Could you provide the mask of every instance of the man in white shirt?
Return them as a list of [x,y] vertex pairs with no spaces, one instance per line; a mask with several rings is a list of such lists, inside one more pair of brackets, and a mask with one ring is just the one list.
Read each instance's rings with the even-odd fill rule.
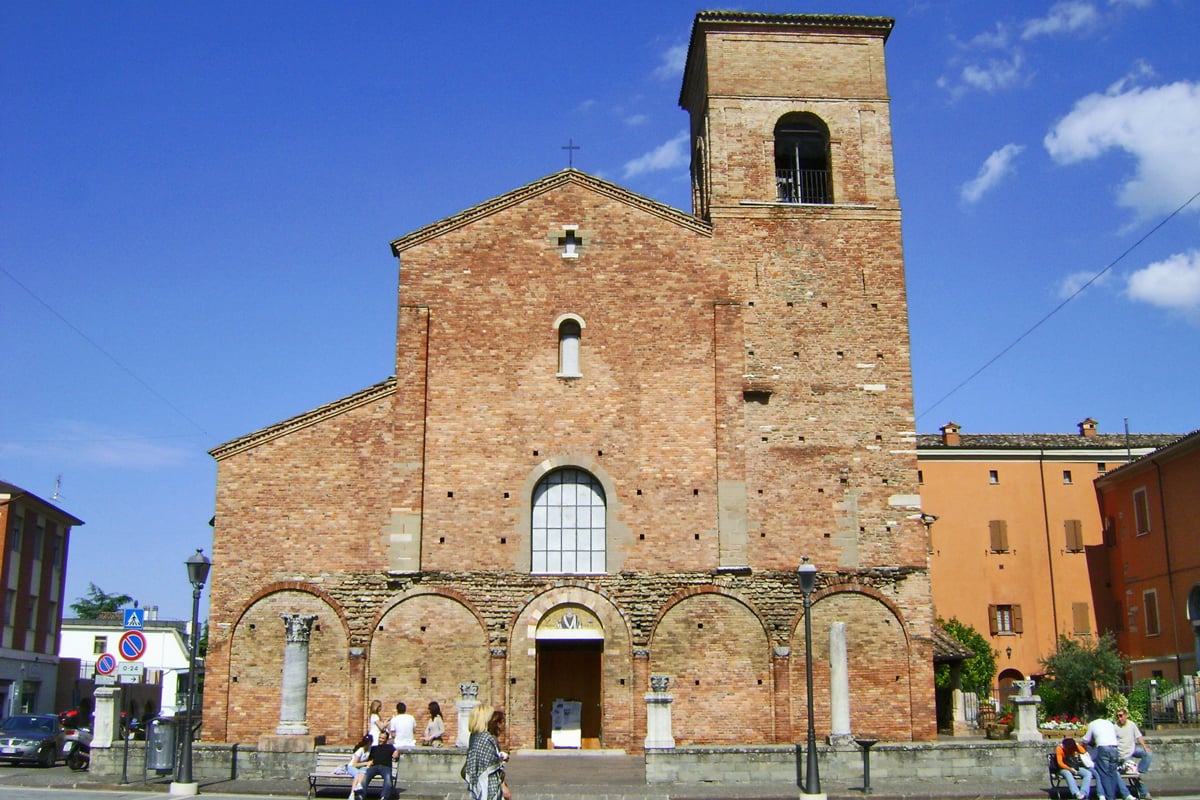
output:
[[1125,781],[1118,775],[1118,740],[1116,726],[1107,718],[1097,718],[1090,723],[1082,740],[1085,744],[1095,748],[1094,758],[1100,800],[1115,799],[1119,796],[1126,800],[1133,800]]
[[394,747],[416,747],[415,734],[416,721],[414,715],[408,714],[405,702],[397,702],[396,707],[396,715],[388,722],[388,728],[391,733]]
[[[1149,772],[1152,759],[1151,751],[1146,744],[1139,728],[1130,718],[1126,709],[1118,709],[1116,716],[1116,728],[1118,740],[1118,763],[1131,759],[1136,759],[1138,763],[1138,772],[1142,776]],[[1146,800],[1150,800],[1151,794],[1143,779],[1141,796]]]

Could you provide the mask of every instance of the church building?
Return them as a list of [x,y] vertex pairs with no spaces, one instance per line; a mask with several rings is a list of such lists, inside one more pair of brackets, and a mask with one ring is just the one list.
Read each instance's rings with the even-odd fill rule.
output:
[[843,622],[853,735],[898,742],[935,738],[931,593],[926,532],[920,518],[900,208],[894,178],[884,47],[894,21],[883,17],[718,12],[695,17],[679,102],[690,118],[693,209],[681,211],[575,169],[557,171],[392,241],[399,268],[394,376],[328,404],[219,446],[210,627],[203,714],[206,741],[248,742],[279,725],[286,614],[310,618],[305,730],[332,743],[353,743],[364,733],[370,701],[406,702],[422,727],[428,701],[441,703],[453,743],[460,684],[477,683],[479,699],[508,713],[508,749],[549,747],[557,701],[579,702],[581,746],[642,751],[647,733],[647,693],[666,676],[674,738],[679,745],[772,744],[799,741],[807,727],[805,607],[797,570],[806,557],[819,571],[811,602],[815,724],[822,739],[831,733],[831,627]]

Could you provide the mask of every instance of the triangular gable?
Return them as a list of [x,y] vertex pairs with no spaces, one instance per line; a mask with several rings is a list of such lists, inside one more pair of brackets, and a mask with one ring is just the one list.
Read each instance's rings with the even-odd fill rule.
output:
[[568,184],[575,184],[639,209],[647,213],[711,237],[711,226],[680,210],[572,168],[568,168],[482,203],[456,214],[416,230],[392,242],[392,253],[397,256],[405,250],[459,228],[504,209]]
[[298,430],[318,423],[394,393],[396,388],[396,381],[394,376],[384,381],[346,397],[339,399],[313,410],[301,414],[217,446],[208,452],[217,461]]

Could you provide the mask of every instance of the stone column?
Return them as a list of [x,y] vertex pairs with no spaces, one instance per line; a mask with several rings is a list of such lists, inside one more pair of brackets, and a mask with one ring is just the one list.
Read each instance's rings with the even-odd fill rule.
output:
[[644,743],[645,749],[672,749],[676,746],[672,731],[671,707],[674,697],[667,692],[670,680],[669,676],[656,674],[650,676],[651,691],[645,694],[647,718],[647,733]]
[[632,651],[632,677],[628,689],[630,693],[629,699],[632,710],[630,753],[642,754],[643,750],[645,737],[639,745],[636,737],[637,731],[647,731],[646,703],[635,703],[633,695],[636,691],[636,687],[649,685],[650,669],[650,652],[648,648],[642,647],[634,647]]
[[460,698],[456,701],[457,721],[457,730],[455,742],[455,746],[464,748],[468,746],[470,733],[469,728],[469,719],[471,711],[479,705],[478,696],[479,687],[476,682],[459,684]]
[[834,746],[856,746],[851,731],[848,660],[846,632],[846,624],[842,622],[833,622],[830,628],[830,672],[831,732],[828,743]]
[[286,641],[283,661],[281,695],[281,710],[280,723],[274,732],[278,735],[307,735],[309,731],[307,724],[307,703],[309,644],[313,624],[318,616],[286,613],[279,616],[284,620]]
[[117,687],[100,686],[95,688],[94,726],[93,737],[91,747],[98,749],[111,747],[116,737],[119,726],[120,702],[121,690]]
[[1011,736],[1019,741],[1042,741],[1043,737],[1037,726],[1037,708],[1041,701],[1040,696],[1033,695],[1032,691],[1036,684],[1033,680],[1013,681],[1019,692],[1017,696],[1012,699],[1017,711],[1016,725]]

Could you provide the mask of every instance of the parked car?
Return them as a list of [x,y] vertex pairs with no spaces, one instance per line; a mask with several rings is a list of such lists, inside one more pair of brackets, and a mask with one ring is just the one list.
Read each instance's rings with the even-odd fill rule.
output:
[[11,716],[0,721],[0,762],[35,762],[44,767],[52,767],[60,757],[64,745],[65,735],[57,714],[32,715],[28,714]]

